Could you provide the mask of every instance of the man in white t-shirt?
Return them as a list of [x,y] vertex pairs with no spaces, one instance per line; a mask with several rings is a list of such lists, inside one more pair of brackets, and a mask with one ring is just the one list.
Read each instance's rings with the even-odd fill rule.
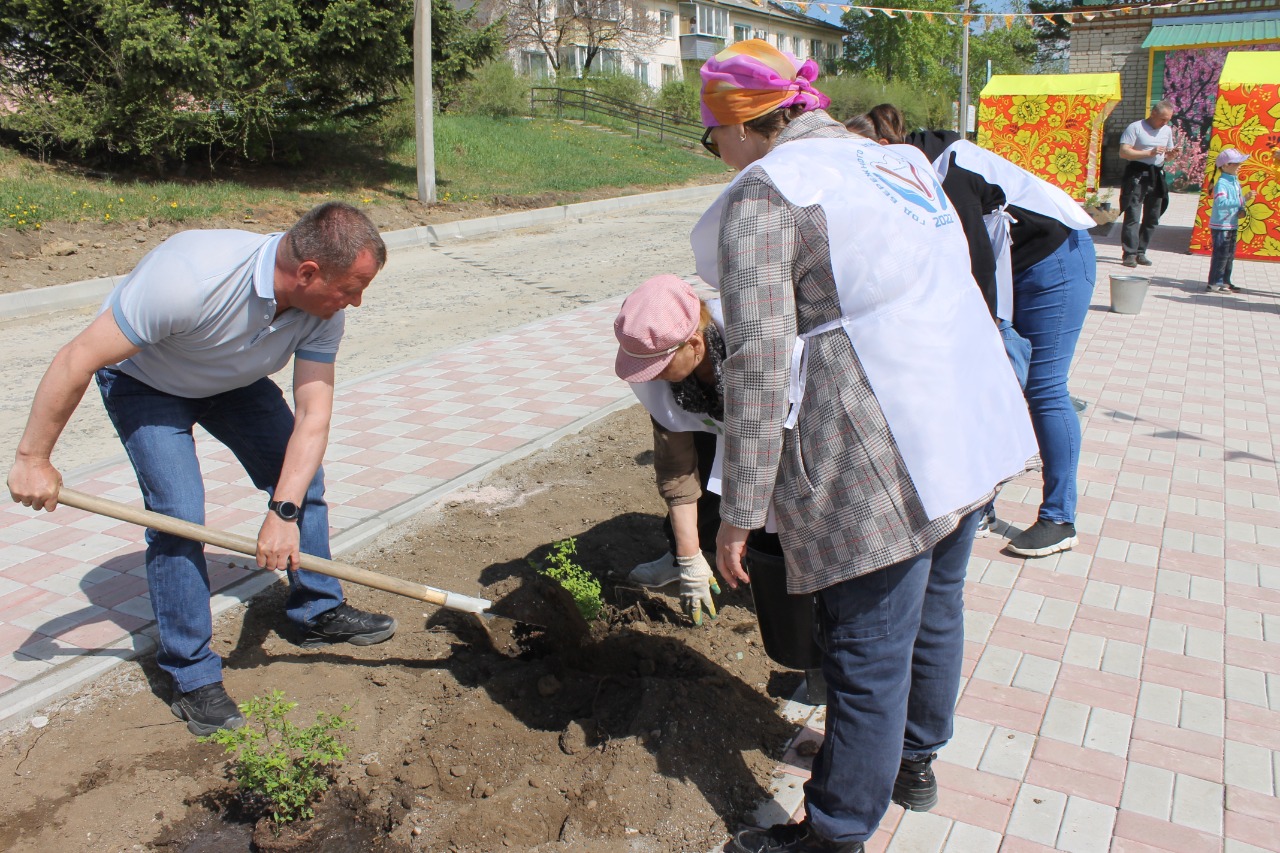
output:
[[[197,424],[232,451],[255,485],[269,494],[256,544],[260,568],[287,571],[290,588],[285,614],[299,627],[304,647],[343,641],[364,646],[390,639],[397,625],[392,617],[358,610],[345,602],[341,586],[335,578],[296,569],[302,553],[329,558],[329,529],[322,468],[332,411],[336,355],[344,327],[343,308],[360,306],[364,291],[385,262],[387,250],[375,226],[354,206],[333,202],[311,209],[287,233],[266,235],[234,230],[187,231],[173,236],[150,252],[109,296],[96,320],[57,353],[39,386],[7,482],[13,499],[35,509],[55,510],[62,477],[49,459],[59,436],[95,375],[108,413],[134,467],[147,509],[196,523],[204,523],[204,488],[192,430]],[[173,711],[197,736],[243,725],[245,720],[222,685],[222,659],[211,648],[210,586],[201,544],[148,529],[146,558],[149,593],[159,632],[158,664],[174,681]],[[293,361],[294,412],[269,376]]]
[[1122,179],[1120,204],[1124,214],[1121,240],[1124,266],[1152,265],[1145,253],[1151,237],[1168,202],[1168,192],[1163,173],[1165,156],[1172,143],[1172,127],[1169,123],[1175,112],[1174,105],[1168,101],[1160,101],[1152,109],[1148,118],[1130,124],[1121,135],[1119,156],[1128,162]]

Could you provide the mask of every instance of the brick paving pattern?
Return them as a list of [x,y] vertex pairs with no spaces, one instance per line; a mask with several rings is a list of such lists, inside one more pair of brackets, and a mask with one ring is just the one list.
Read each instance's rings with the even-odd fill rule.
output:
[[[1140,316],[1109,313],[1108,274],[1122,270],[1115,236],[1099,240],[1099,279],[1072,375],[1072,392],[1088,401],[1080,470],[1079,547],[1066,554],[1027,561],[1005,554],[1000,536],[977,541],[967,583],[966,666],[954,738],[936,762],[942,799],[931,814],[905,814],[894,805],[867,848],[871,851],[1146,853],[1150,851],[1253,853],[1280,848],[1280,492],[1271,427],[1280,414],[1280,266],[1239,262],[1235,274],[1241,296],[1204,293],[1208,258],[1184,255],[1194,200],[1178,196],[1156,238],[1150,291]],[[395,368],[340,390],[327,466],[335,535],[351,531],[629,396],[612,374],[611,301],[439,354],[429,361]],[[107,649],[150,621],[138,529],[64,508],[52,517],[9,506],[0,515],[0,694],[57,674],[58,664]],[[219,444],[201,442],[211,524],[254,534],[263,502]],[[802,727],[775,779],[778,797],[761,808],[761,820],[798,814],[809,761],[801,742],[821,738],[822,710],[792,703],[784,711]],[[67,477],[72,487],[136,503],[132,470],[117,462]],[[1007,486],[998,504],[1002,531],[1032,523],[1041,496],[1038,476]],[[239,559],[213,555],[210,572],[221,590],[248,576]]]
[[[893,805],[867,851],[1150,853],[1157,851],[1251,853],[1280,850],[1280,497],[1273,433],[1280,419],[1280,265],[1237,262],[1234,278],[1241,295],[1206,294],[1207,257],[1185,255],[1193,201],[1180,195],[1156,236],[1153,268],[1121,268],[1118,235],[1098,240],[1099,279],[1071,378],[1072,393],[1091,402],[1083,417],[1076,550],[1027,561],[1004,552],[1005,537],[976,540],[966,588],[966,663],[954,739],[939,753],[940,804],[928,814],[907,813]],[[1034,522],[1041,495],[1039,476],[1027,476],[1006,488],[998,502],[999,530],[1009,534]],[[1109,312],[1109,275],[1136,273],[1153,277],[1141,314],[1132,317]],[[780,810],[802,818],[801,788],[810,764],[792,746],[776,783]],[[820,708],[796,741],[822,737]]]

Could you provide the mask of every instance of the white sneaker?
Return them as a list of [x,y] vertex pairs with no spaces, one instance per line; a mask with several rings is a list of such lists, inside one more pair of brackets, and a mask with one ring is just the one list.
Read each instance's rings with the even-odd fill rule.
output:
[[667,552],[657,560],[637,565],[629,574],[627,579],[631,582],[647,588],[659,588],[680,580],[680,568],[671,552]]

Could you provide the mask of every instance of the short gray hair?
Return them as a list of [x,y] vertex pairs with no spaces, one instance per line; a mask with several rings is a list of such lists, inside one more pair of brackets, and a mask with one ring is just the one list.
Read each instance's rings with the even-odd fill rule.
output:
[[366,215],[351,205],[343,202],[327,202],[310,209],[290,228],[282,242],[295,262],[313,261],[326,273],[349,270],[362,251],[371,251],[380,270],[386,261],[386,247],[376,227]]
[[1154,112],[1158,111],[1166,113],[1170,116],[1174,115],[1176,112],[1176,107],[1173,102],[1166,100],[1161,100],[1152,107],[1151,112]]

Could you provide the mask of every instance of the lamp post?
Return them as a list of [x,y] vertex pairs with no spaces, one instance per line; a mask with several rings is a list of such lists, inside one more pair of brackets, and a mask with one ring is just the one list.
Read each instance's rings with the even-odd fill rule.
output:
[[430,204],[436,202],[436,191],[431,73],[431,0],[416,0],[414,31],[414,76],[418,198],[421,203]]

